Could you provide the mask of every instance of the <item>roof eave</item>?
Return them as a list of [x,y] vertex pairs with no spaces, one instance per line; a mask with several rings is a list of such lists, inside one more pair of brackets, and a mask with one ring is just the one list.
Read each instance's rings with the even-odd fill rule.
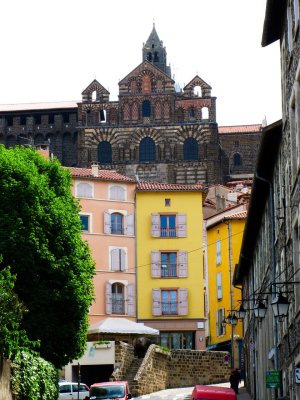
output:
[[281,37],[284,24],[287,4],[287,0],[267,0],[266,7],[264,23],[263,28],[262,40],[261,44],[263,48],[264,47],[280,39]]
[[269,182],[272,182],[275,164],[277,159],[282,137],[282,120],[280,120],[266,127],[263,131],[255,172],[255,176],[249,205],[247,218],[242,243],[239,261],[238,265],[235,271],[233,281],[236,286],[243,282],[243,278],[247,275],[251,265],[252,258],[261,224],[261,222],[270,191],[270,186]]

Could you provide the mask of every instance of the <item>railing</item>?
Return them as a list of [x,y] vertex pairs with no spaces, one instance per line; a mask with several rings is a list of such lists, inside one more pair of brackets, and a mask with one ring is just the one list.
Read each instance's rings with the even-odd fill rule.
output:
[[160,236],[163,237],[176,237],[176,228],[161,228],[160,231]]
[[161,271],[161,276],[164,277],[177,277],[177,265],[175,264],[172,264],[168,265],[162,266]]
[[116,314],[123,315],[125,314],[124,300],[114,300],[113,298],[112,303],[112,314]]
[[163,302],[161,303],[162,309],[162,314],[165,315],[177,315],[178,313],[177,306],[177,302]]

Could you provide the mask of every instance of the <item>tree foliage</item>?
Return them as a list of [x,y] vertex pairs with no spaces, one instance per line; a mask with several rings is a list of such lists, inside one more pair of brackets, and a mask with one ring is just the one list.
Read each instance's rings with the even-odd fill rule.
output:
[[81,235],[81,224],[78,216],[79,206],[71,192],[71,177],[67,169],[62,168],[58,161],[48,161],[33,149],[20,147],[9,149],[0,146],[0,253],[3,257],[0,269],[10,266],[12,273],[16,275],[15,292],[28,311],[24,314],[20,328],[25,330],[30,340],[40,342],[40,355],[58,367],[65,365],[70,361],[79,357],[84,353],[88,323],[88,312],[93,296],[93,286],[94,264],[87,243],[83,242]]

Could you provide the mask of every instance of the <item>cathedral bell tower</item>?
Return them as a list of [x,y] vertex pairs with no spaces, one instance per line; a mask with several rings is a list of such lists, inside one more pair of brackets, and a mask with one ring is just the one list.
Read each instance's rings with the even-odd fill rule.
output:
[[171,70],[170,66],[167,66],[167,55],[165,47],[164,48],[163,43],[159,38],[155,28],[155,24],[153,24],[153,28],[151,33],[147,41],[143,45],[143,61],[147,60],[148,61],[157,67],[170,77],[171,77]]

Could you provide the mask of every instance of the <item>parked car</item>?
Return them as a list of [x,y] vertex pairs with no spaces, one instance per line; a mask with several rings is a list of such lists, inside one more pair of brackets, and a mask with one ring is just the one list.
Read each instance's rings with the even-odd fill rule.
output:
[[98,400],[111,399],[128,400],[132,398],[132,396],[129,392],[129,387],[127,381],[117,381],[113,382],[108,382],[96,383],[90,386],[90,400]]
[[237,400],[237,396],[233,389],[216,386],[196,385],[194,388],[191,396],[191,400]]
[[78,400],[78,398],[81,400],[88,400],[89,398],[89,387],[85,384],[84,383],[80,383],[79,388],[79,398],[78,395],[78,382],[70,382],[63,381],[59,382],[59,395],[58,400],[69,399],[73,400]]

